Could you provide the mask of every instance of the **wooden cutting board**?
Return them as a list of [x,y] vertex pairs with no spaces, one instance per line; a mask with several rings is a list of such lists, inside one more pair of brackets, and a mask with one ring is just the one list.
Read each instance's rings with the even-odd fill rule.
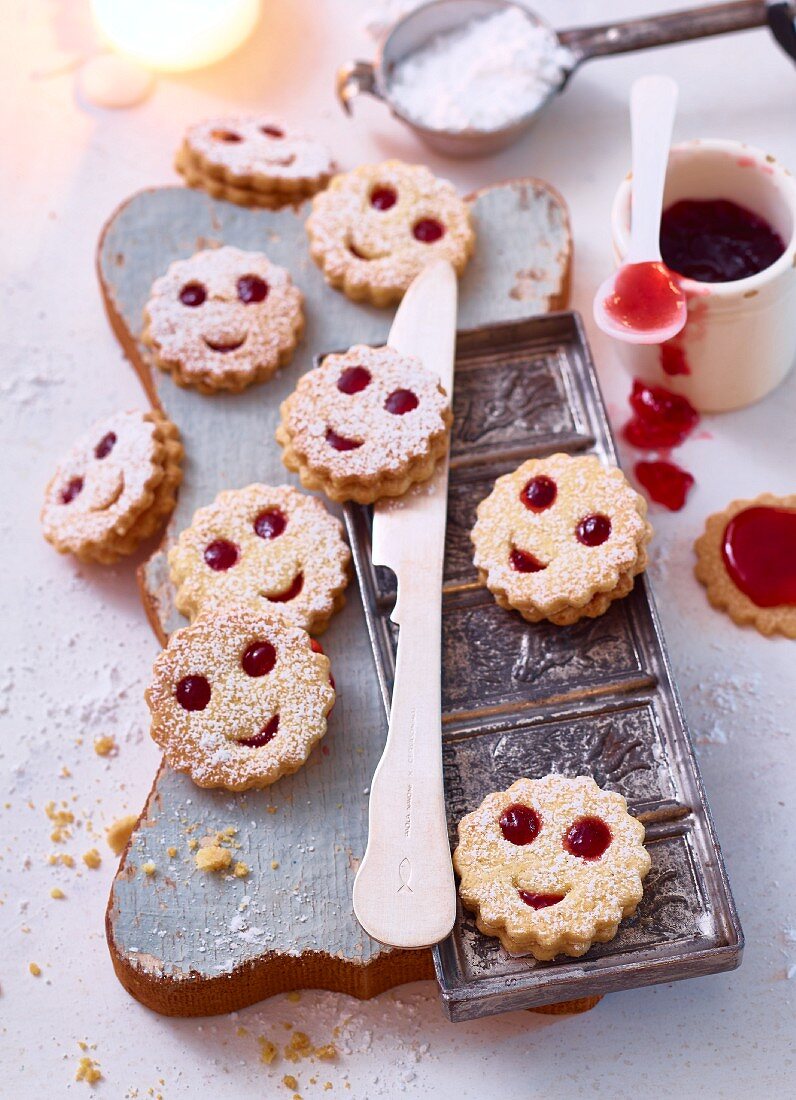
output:
[[[326,737],[304,768],[263,791],[234,794],[196,788],[188,778],[162,765],[115,877],[106,914],[107,936],[115,970],[125,988],[148,1007],[168,1015],[205,1015],[230,1011],[285,990],[320,987],[368,998],[396,984],[434,976],[429,951],[401,952],[378,944],[361,931],[350,908],[353,879],[366,842],[368,788],[387,730],[359,595],[351,584],[346,609],[334,619],[322,642],[332,662],[339,694]],[[97,250],[98,273],[109,320],[150,397],[180,428],[187,451],[179,502],[162,547],[141,570],[141,591],[147,615],[161,641],[186,621],[176,612],[164,554],[174,537],[221,490],[254,482],[296,482],[283,468],[274,435],[279,406],[318,353],[385,340],[392,312],[355,304],[328,288],[309,257],[303,225],[307,208],[272,211],[243,209],[182,187],[143,191],[124,203],[106,225]],[[306,297],[307,334],[292,364],[273,380],[237,395],[206,396],[176,387],[169,376],[152,367],[140,340],[142,313],[152,282],[174,260],[222,243],[264,252],[288,269]],[[497,185],[471,195],[478,249],[461,282],[459,328],[528,317],[567,305],[572,245],[567,212],[561,198],[543,182],[526,178]],[[192,844],[231,828],[236,857],[251,869],[245,879],[196,871]],[[139,868],[151,860],[156,873],[146,876]]]

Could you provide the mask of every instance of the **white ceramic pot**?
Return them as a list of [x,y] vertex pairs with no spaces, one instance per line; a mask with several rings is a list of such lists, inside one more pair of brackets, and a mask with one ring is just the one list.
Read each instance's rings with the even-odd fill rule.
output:
[[[687,397],[699,411],[715,412],[744,407],[762,398],[784,379],[796,359],[796,179],[771,156],[742,143],[720,140],[695,140],[671,148],[664,197],[664,207],[682,199],[729,199],[763,217],[786,242],[785,252],[774,264],[752,277],[723,283],[704,283],[685,278],[680,279],[688,300],[688,322],[677,338],[660,345],[619,344],[620,353],[630,373],[646,382],[660,384]],[[631,179],[627,176],[618,189],[612,208],[612,233],[616,260],[621,263],[628,249],[631,205]]]

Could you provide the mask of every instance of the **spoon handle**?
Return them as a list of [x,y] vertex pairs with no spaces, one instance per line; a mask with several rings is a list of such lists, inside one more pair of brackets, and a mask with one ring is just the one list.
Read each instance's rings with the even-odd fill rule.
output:
[[669,77],[658,75],[641,77],[634,83],[631,92],[632,179],[633,179],[631,241],[626,262],[631,263],[660,260],[660,224],[665,180],[678,94],[677,84]]

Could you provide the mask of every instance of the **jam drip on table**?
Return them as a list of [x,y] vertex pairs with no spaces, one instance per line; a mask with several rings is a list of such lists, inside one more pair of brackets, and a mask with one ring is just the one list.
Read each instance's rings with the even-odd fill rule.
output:
[[672,271],[696,281],[711,283],[727,282],[750,277],[770,267],[785,252],[785,242],[763,217],[727,199],[707,200],[681,200],[665,209],[662,216],[660,243],[663,261]]
[[682,443],[699,423],[699,414],[686,398],[659,386],[650,386],[635,379],[629,401],[635,414],[623,429],[623,434],[628,443],[639,449],[654,450],[669,449]]
[[625,265],[617,274],[613,293],[605,299],[605,311],[614,323],[628,330],[647,332],[668,328],[685,312],[686,306],[675,275],[663,264],[656,261]]
[[646,492],[650,499],[672,511],[679,511],[684,507],[689,493],[695,482],[694,476],[674,463],[662,460],[655,461],[639,461],[634,468],[635,477]]
[[755,506],[740,512],[730,520],[725,529],[722,547],[722,554],[726,569],[733,582],[757,607],[796,606],[796,510],[762,506]]

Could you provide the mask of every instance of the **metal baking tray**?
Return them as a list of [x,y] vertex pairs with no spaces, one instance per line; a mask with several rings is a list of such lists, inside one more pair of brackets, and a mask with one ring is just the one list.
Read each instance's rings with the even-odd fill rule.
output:
[[[570,775],[591,774],[600,785],[624,794],[632,812],[644,819],[652,865],[637,914],[623,923],[613,942],[596,945],[582,958],[544,962],[508,956],[497,940],[482,935],[460,904],[453,933],[433,950],[443,1005],[453,1021],[728,970],[740,965],[743,938],[647,578],[638,579],[631,595],[614,603],[605,615],[566,627],[526,623],[519,615],[500,609],[476,579],[469,537],[477,506],[497,477],[528,457],[560,451],[594,454],[616,463],[616,452],[581,320],[576,313],[564,312],[470,330],[458,334],[443,606],[443,751],[446,799],[451,845],[455,845],[457,822],[491,791],[504,789],[520,776],[537,777],[552,771]],[[385,708],[389,711],[397,628],[387,619],[395,598],[394,574],[371,563],[371,510],[348,504],[345,515]]]

